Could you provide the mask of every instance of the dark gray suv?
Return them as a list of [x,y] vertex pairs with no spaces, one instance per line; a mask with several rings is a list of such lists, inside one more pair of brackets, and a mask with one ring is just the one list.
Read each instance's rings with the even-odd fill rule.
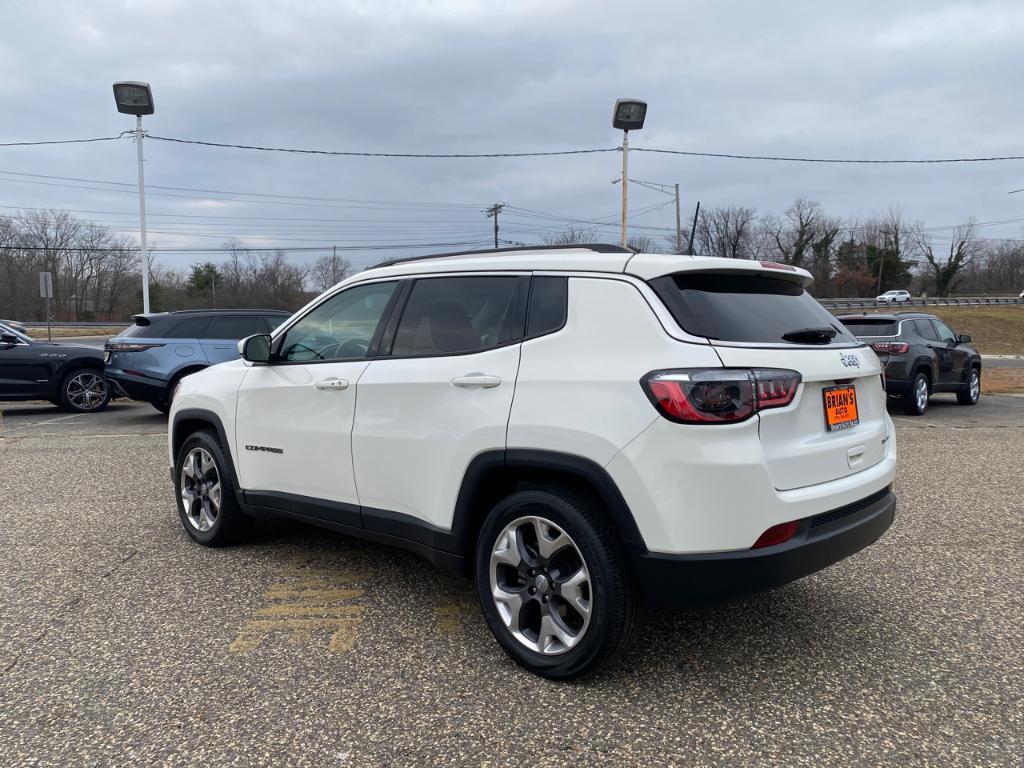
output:
[[980,394],[981,356],[970,344],[971,336],[956,334],[944,323],[933,315],[914,312],[901,312],[893,314],[844,315],[837,318],[855,335],[872,346],[883,364],[886,388],[889,395],[900,398],[905,412],[910,415],[922,415],[927,408],[930,395],[937,392],[955,392],[959,403],[969,406],[977,403]]

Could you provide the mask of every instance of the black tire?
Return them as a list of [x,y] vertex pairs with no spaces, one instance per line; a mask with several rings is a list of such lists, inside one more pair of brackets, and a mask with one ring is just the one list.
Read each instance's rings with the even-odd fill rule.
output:
[[104,410],[109,403],[111,392],[110,385],[103,376],[103,372],[92,368],[83,367],[72,370],[62,379],[58,393],[57,403],[62,409],[78,413],[94,413]]
[[[214,432],[205,430],[193,433],[184,440],[175,461],[174,482],[178,512],[181,524],[192,539],[203,546],[218,547],[233,543],[242,529],[244,517],[237,502],[229,464]],[[187,511],[182,489],[183,481],[188,483],[194,498]],[[215,473],[201,469],[207,456],[212,463]],[[186,461],[192,462],[191,479],[184,471]],[[219,493],[213,493],[214,482],[219,483]],[[200,462],[195,463],[197,454]],[[219,497],[219,504],[213,504]]]
[[961,389],[956,393],[958,403],[962,405],[976,405],[980,396],[981,372],[978,367],[972,366],[965,383]]
[[169,414],[172,405],[175,392],[180,381],[183,377],[202,369],[192,369],[177,375],[171,379],[164,391],[163,395],[157,400],[151,401],[151,405],[160,412],[166,415]]
[[168,415],[171,407],[171,403],[163,399],[154,401],[150,401],[150,404],[157,410],[164,415]]
[[[483,614],[496,639],[510,657],[531,672],[555,680],[572,680],[596,671],[613,661],[631,642],[642,623],[643,603],[619,544],[597,505],[564,488],[523,490],[506,497],[493,508],[484,522],[476,547],[476,583]],[[538,556],[539,548],[524,544],[537,568],[532,570],[525,556],[519,565],[497,564],[496,569],[507,569],[521,591],[523,603],[514,620],[525,626],[532,621],[540,622],[544,612],[564,612],[558,627],[564,628],[580,619],[581,614],[570,609],[562,585],[568,581],[565,571],[587,574],[584,602],[589,609],[589,623],[576,628],[576,639],[570,648],[560,644],[547,654],[530,648],[505,624],[492,591],[492,556],[509,526],[521,518],[540,518],[553,524],[545,530],[569,537],[546,562]],[[545,598],[543,607],[537,594],[526,594],[532,588]],[[543,640],[538,631],[535,642],[539,647]],[[569,558],[573,564],[563,568],[564,558]],[[576,567],[577,558],[586,567]],[[532,530],[530,522],[521,525]]]
[[[910,389],[901,399],[904,412],[908,415],[914,415],[918,416],[922,415],[926,412],[928,405],[928,399],[931,393],[930,387],[930,383],[926,374],[922,372],[918,372],[912,380]],[[920,389],[922,386],[923,381],[924,393],[923,401],[920,395]]]

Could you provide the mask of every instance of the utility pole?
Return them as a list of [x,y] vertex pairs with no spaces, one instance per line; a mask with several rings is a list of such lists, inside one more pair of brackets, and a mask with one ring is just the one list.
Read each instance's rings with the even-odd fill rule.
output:
[[677,182],[674,186],[675,196],[676,233],[676,248],[677,252],[682,251],[681,219],[680,216],[680,206],[679,185]]
[[503,203],[496,203],[491,207],[485,210],[485,216],[494,218],[494,246],[496,250],[499,246],[499,227],[498,216],[499,214],[507,204]]
[[628,130],[623,130],[622,158],[622,175],[621,179],[622,189],[621,237],[621,244],[623,248],[627,247],[628,234],[627,229],[628,207]]

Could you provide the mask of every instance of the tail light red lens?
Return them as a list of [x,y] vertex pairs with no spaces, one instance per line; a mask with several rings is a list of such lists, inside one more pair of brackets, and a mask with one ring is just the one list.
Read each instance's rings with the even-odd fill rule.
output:
[[773,526],[765,531],[754,544],[752,548],[760,548],[777,545],[785,542],[791,539],[797,533],[799,526],[798,521],[792,521]]
[[875,342],[870,346],[877,352],[896,355],[900,354],[904,354],[909,351],[909,344],[902,342]]
[[108,343],[104,346],[107,351],[118,352],[136,352],[145,351],[150,349],[165,346],[161,343],[152,344],[142,343]]
[[736,423],[744,420],[760,410],[782,407],[792,402],[802,377],[796,371],[776,369],[719,369],[681,369],[651,372],[641,383],[648,397],[662,415],[674,422],[692,424]]

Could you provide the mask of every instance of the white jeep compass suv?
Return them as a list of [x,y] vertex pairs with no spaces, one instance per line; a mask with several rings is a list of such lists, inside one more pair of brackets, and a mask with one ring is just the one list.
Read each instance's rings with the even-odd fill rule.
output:
[[557,679],[576,678],[613,660],[636,633],[644,607],[692,604],[775,587],[824,568],[874,542],[893,522],[896,449],[878,358],[805,292],[809,272],[769,262],[637,253],[612,245],[507,249],[396,260],[357,274],[317,298],[270,334],[240,341],[241,358],[183,378],[170,415],[169,454],[181,522],[193,540],[211,547],[229,542],[250,515],[283,515],[418,552],[441,567],[474,577],[486,622],[505,651],[534,673]]

